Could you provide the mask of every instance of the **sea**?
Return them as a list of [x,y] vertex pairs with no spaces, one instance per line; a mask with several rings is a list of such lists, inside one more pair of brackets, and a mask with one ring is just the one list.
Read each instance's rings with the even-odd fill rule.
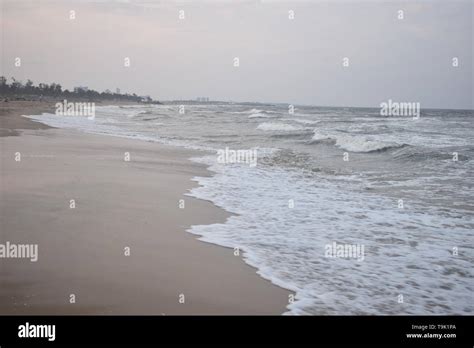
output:
[[[185,194],[209,201],[233,214],[223,223],[193,226],[187,231],[198,236],[203,241],[239,250],[245,262],[254,267],[260,276],[295,293],[289,299],[286,314],[305,315],[419,315],[474,314],[474,116],[472,110],[442,110],[422,109],[419,116],[382,116],[379,108],[322,107],[280,104],[216,102],[189,103],[172,102],[159,105],[97,106],[94,119],[46,114],[29,117],[55,127],[71,128],[90,133],[131,138],[204,151],[192,161],[203,163],[213,172],[213,176],[192,178],[200,185]],[[248,161],[248,154],[255,154],[254,161]]]

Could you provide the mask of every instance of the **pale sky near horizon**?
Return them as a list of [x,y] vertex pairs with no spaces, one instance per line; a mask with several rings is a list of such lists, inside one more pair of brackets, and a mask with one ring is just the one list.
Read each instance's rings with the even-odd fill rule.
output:
[[[159,100],[209,98],[213,100],[253,101],[336,106],[376,106],[385,101],[421,102],[421,108],[473,108],[473,0],[414,1],[156,1],[0,0],[2,8],[2,75],[25,81],[29,78],[35,82],[60,83],[63,87],[86,86],[101,91],[107,89],[153,96]],[[15,57],[21,57],[21,67],[15,67]],[[130,67],[123,66],[125,57],[130,58]],[[240,67],[233,67],[235,57],[239,57]],[[453,67],[453,57],[458,57],[459,67]],[[349,58],[349,67],[343,67],[344,57]],[[288,19],[290,10],[294,11],[294,20]],[[404,19],[398,19],[399,10],[403,10]],[[70,19],[70,10],[75,11],[75,19]],[[179,19],[180,10],[184,11],[185,19]]]

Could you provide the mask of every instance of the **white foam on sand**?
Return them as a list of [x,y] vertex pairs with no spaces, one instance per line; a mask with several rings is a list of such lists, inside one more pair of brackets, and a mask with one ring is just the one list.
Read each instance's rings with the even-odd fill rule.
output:
[[[229,218],[226,223],[191,227],[190,232],[201,236],[204,241],[233,248],[237,247],[244,251],[244,260],[256,268],[260,275],[278,285],[296,292],[296,302],[288,306],[288,314],[473,314],[474,305],[469,299],[473,273],[467,265],[472,261],[474,252],[470,246],[474,233],[467,230],[468,218],[452,219],[429,213],[397,208],[397,202],[356,190],[349,184],[328,182],[322,178],[318,181],[284,169],[215,164],[214,156],[195,160],[209,165],[215,176],[194,178],[201,185],[191,191],[190,196],[211,201],[228,211],[238,214]],[[334,242],[364,245],[365,255],[364,260],[325,257],[325,246]],[[463,257],[453,257],[451,253],[453,245],[463,250]],[[397,303],[400,293],[404,298],[404,303]],[[294,208],[289,208],[289,200],[294,200]],[[438,226],[446,226],[441,231]]]

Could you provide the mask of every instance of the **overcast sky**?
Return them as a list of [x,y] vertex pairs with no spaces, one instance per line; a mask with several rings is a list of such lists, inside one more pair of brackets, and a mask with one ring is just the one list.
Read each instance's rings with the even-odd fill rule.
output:
[[[84,86],[100,90],[120,88],[122,92],[150,95],[158,100],[191,99],[202,96],[217,100],[282,102],[301,104],[344,106],[376,106],[387,100],[421,102],[421,107],[450,108],[473,108],[473,1],[275,1],[102,1],[0,0],[2,4],[2,75],[23,80],[30,78],[35,82],[57,82],[65,87]],[[14,66],[16,56],[21,58],[21,67]],[[130,57],[130,67],[123,66],[125,57]],[[240,67],[234,67],[234,57],[239,57]],[[349,58],[349,67],[342,66],[344,57]],[[458,57],[459,67],[453,67],[453,57]],[[289,19],[289,10],[294,10],[294,20]],[[403,10],[404,19],[398,19],[399,10]],[[70,10],[75,11],[75,19],[70,19]],[[179,19],[180,10],[184,11],[185,19]]]

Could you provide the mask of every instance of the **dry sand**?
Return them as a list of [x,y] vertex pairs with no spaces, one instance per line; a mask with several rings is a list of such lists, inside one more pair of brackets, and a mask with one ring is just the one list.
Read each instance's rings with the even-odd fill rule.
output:
[[[193,176],[210,174],[204,167],[188,160],[195,152],[163,145],[126,139],[85,134],[69,130],[53,129],[19,116],[46,111],[51,107],[37,102],[10,102],[8,108],[0,108],[0,175],[0,242],[38,244],[39,258],[37,262],[24,259],[0,259],[0,314],[282,314],[286,309],[289,292],[274,285],[258,276],[255,270],[233,254],[233,250],[198,241],[197,237],[185,231],[190,225],[223,222],[229,214],[210,203],[182,195],[196,184],[190,180]],[[131,162],[124,162],[124,152],[130,152]],[[185,209],[178,208],[179,199],[185,199]],[[21,162],[15,162],[15,152],[21,152]],[[130,247],[130,256],[124,256],[124,247]],[[70,199],[75,199],[76,208],[70,209]],[[75,295],[76,303],[70,304],[70,293]],[[184,294],[185,304],[179,302],[179,294]]]

